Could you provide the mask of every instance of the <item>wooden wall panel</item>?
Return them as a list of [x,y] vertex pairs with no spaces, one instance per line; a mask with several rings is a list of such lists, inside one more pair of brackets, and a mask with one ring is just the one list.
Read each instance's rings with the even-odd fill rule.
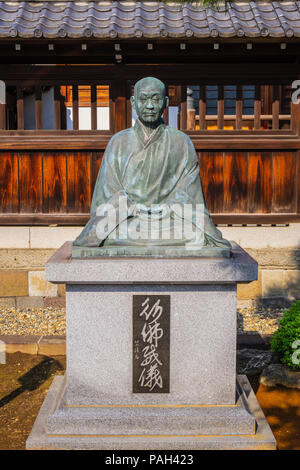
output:
[[[227,218],[225,223],[231,223],[231,214],[233,223],[247,223],[278,223],[280,217],[280,223],[284,223],[284,217],[300,217],[300,159],[297,163],[297,151],[256,151],[242,152],[236,151],[226,152],[220,151],[199,151],[200,171],[204,195],[210,212]],[[16,214],[16,225],[20,213],[23,217],[37,214],[37,223],[42,223],[56,214],[70,214],[89,214],[91,198],[102,160],[104,149],[87,152],[64,150],[60,151],[28,152],[0,152],[0,211],[3,215],[3,225],[6,217]],[[272,217],[277,220],[272,222]]]
[[296,190],[295,192],[296,184],[296,152],[273,152],[272,190],[272,212],[277,213],[284,212],[288,213],[295,212],[296,208]]
[[43,212],[48,213],[62,213],[67,212],[67,179],[66,156],[65,152],[63,153],[58,153],[48,152],[43,154]]
[[247,212],[247,152],[225,152],[224,157],[224,212]]
[[11,213],[18,212],[19,207],[18,206],[18,155],[15,153],[5,152],[1,152],[0,159],[0,205],[2,213]]
[[209,151],[205,152],[200,152],[199,156],[200,172],[202,184],[203,191],[206,203],[208,208],[210,212],[214,213],[223,212],[223,201],[224,197],[223,178],[223,152],[214,152]]
[[90,211],[91,195],[91,152],[74,152],[68,154],[67,159],[67,204],[68,212],[79,213],[87,213]]
[[297,192],[296,196],[297,200],[297,213],[300,214],[300,152],[298,149],[297,156],[297,172],[296,176],[297,180],[296,182]]
[[42,154],[38,152],[33,152],[29,153],[22,153],[19,157],[19,187],[20,209],[20,213],[37,213],[42,212]]
[[260,213],[267,213],[271,212],[272,182],[272,152],[249,152],[248,163],[248,211],[251,213],[259,212]]
[[98,173],[100,169],[104,152],[103,151],[99,151],[97,152],[93,152],[92,155],[92,166],[91,185],[91,194],[93,194],[94,187],[97,179]]

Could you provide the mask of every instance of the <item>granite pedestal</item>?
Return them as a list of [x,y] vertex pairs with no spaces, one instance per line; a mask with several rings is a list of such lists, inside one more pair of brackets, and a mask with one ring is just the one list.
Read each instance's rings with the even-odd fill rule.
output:
[[[232,258],[161,257],[122,257],[75,259],[71,257],[71,242],[66,242],[46,264],[46,280],[56,283],[66,283],[67,327],[67,370],[65,376],[55,378],[27,442],[28,449],[95,449],[276,449],[275,440],[245,376],[236,377],[236,287],[238,282],[249,282],[257,278],[257,263],[238,246],[233,244]],[[132,298],[138,295],[165,295],[170,297],[169,388],[167,393],[133,393],[133,351]]]

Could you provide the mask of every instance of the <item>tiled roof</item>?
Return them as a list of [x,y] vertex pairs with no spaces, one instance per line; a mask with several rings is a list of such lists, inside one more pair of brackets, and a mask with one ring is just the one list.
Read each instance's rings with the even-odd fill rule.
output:
[[8,2],[0,2],[0,38],[102,38],[106,39],[119,38],[169,38],[250,37],[300,37],[300,1],[237,1],[230,4],[227,10],[223,7],[219,10],[201,7],[195,3],[176,4],[176,2],[138,1],[50,1],[21,2],[12,1]]

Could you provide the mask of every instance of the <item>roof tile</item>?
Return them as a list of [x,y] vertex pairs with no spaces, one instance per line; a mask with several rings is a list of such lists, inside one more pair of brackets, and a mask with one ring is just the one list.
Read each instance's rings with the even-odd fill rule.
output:
[[193,3],[180,4],[151,1],[72,1],[0,2],[0,38],[14,37],[25,38],[43,37],[52,39],[56,37],[85,38],[89,37],[102,38],[154,38],[167,37],[171,38],[248,37],[300,37],[300,1],[260,1],[234,1],[226,10],[223,6],[218,10],[202,7]]

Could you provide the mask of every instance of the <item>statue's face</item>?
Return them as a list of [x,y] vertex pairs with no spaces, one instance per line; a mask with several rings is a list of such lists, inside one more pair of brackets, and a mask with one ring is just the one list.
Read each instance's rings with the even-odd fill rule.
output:
[[131,99],[131,104],[135,109],[140,120],[146,125],[152,126],[159,122],[162,114],[168,103],[168,99],[165,95],[165,89],[160,85],[157,82],[149,80],[150,81],[144,81],[135,91],[135,95]]

